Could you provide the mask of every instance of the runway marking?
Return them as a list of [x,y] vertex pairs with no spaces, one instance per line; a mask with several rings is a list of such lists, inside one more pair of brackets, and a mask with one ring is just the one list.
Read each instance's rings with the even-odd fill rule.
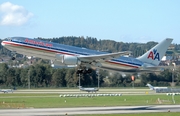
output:
[[112,96],[122,96],[122,94],[116,93],[117,94],[113,94],[109,93],[111,94],[107,94],[103,93],[105,94],[94,93],[91,93],[87,94],[60,94],[59,97],[96,97],[107,96],[111,97]]

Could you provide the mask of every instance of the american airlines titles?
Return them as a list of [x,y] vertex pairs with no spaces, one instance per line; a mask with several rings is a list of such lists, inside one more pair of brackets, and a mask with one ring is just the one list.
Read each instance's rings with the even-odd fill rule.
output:
[[40,42],[33,40],[25,39],[25,42],[28,43],[39,45],[43,46],[52,47],[52,44],[41,42]]

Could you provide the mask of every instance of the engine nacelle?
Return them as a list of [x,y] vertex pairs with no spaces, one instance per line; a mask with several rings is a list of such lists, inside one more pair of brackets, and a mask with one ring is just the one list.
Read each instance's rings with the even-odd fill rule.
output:
[[79,57],[67,55],[56,54],[56,60],[61,62],[66,65],[80,65],[81,61],[77,58]]
[[51,65],[62,66],[67,66],[60,61],[58,60],[54,60],[56,61],[53,61],[52,60]]
[[76,56],[64,55],[64,58],[62,63],[66,64],[67,65],[79,65],[81,63],[77,57]]
[[51,67],[56,68],[60,68],[61,69],[66,68],[64,69],[73,68],[77,67],[77,65],[61,65],[51,64]]

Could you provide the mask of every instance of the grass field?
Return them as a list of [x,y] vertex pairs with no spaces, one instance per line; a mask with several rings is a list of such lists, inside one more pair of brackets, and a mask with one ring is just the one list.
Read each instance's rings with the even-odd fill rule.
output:
[[[98,106],[124,106],[143,105],[151,105],[170,104],[174,104],[172,101],[172,96],[168,96],[164,94],[157,94],[149,95],[151,94],[143,95],[129,95],[115,96],[111,96],[91,97],[59,97],[59,94],[50,94],[30,93],[32,94],[26,93],[28,94],[22,93],[11,93],[7,94],[0,94],[0,108],[53,108],[72,107],[79,107]],[[180,96],[174,96],[175,100],[175,104],[180,104]]]

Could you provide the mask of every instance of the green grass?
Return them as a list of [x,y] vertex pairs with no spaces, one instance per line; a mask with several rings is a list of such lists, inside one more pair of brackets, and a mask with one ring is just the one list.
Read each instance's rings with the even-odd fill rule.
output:
[[[31,107],[36,108],[52,108],[71,107],[79,107],[98,106],[125,106],[144,105],[160,105],[160,104],[157,100],[158,98],[163,101],[162,102],[161,104],[173,104],[172,100],[172,96],[168,96],[164,94],[148,95],[131,95],[115,96],[107,97],[109,96],[99,97],[77,97],[79,98],[73,97],[59,97],[59,94],[33,94],[35,93],[27,94],[20,94],[14,93],[12,94],[0,94],[0,108],[19,108],[17,107],[27,108]],[[176,104],[180,104],[180,96],[174,96],[176,103]]]

